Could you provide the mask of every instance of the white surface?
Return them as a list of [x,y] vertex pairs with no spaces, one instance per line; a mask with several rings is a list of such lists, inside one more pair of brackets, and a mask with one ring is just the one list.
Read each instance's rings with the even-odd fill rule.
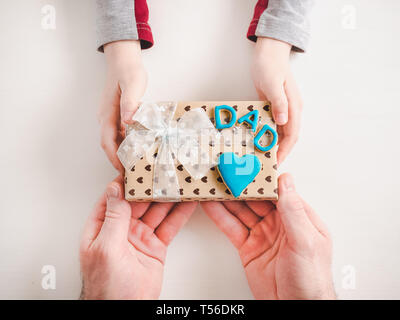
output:
[[[0,169],[0,298],[77,298],[80,290],[78,251],[80,230],[93,204],[115,173],[100,148],[96,112],[104,79],[104,57],[95,51],[94,1],[19,1],[0,2],[0,34],[2,41],[0,56],[0,128],[1,146]],[[399,167],[400,159],[398,135],[400,110],[399,71],[399,1],[332,1],[318,1],[312,15],[313,37],[309,52],[296,58],[293,65],[305,102],[301,139],[281,171],[291,171],[295,177],[300,192],[315,208],[330,228],[334,241],[334,271],[336,288],[340,298],[400,298],[400,240]],[[149,0],[151,24],[157,45],[143,53],[150,78],[145,100],[182,100],[255,99],[256,95],[250,79],[249,64],[253,45],[245,37],[255,2],[242,0],[196,1],[173,0],[163,1]],[[237,254],[228,241],[202,212],[198,211],[172,244],[168,253],[162,298],[252,298]],[[56,30],[42,30],[41,25],[41,7],[46,4],[54,5],[57,13]],[[55,265],[57,273],[57,290],[42,290],[42,265]],[[356,273],[356,286],[354,290],[344,290],[342,268],[347,265],[354,266]],[[343,28],[343,5],[354,5],[356,12],[355,30]]]

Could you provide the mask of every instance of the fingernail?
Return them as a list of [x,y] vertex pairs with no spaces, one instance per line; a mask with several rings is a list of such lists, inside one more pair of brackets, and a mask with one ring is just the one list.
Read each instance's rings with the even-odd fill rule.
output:
[[116,186],[112,185],[110,185],[107,187],[106,194],[107,198],[118,198],[119,196],[119,190]]
[[277,124],[281,125],[285,124],[288,120],[287,115],[286,113],[278,113],[278,116],[277,114],[276,120]]
[[284,177],[286,178],[282,181],[283,183],[284,190],[289,191],[293,191],[295,189],[294,186],[293,178],[289,175]]
[[128,122],[132,121],[132,120],[134,113],[135,112],[124,112],[122,113],[123,119],[124,122]]

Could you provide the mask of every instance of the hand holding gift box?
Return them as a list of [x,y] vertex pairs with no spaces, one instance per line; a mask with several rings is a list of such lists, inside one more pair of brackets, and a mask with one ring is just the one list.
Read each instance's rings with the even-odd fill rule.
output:
[[[277,135],[268,104],[260,101],[252,102],[182,102],[150,103],[142,105],[133,118],[134,123],[127,128],[127,136],[118,150],[118,155],[126,170],[125,177],[125,189],[126,199],[138,201],[178,201],[201,200],[268,199],[277,199],[276,164],[276,147]],[[211,122],[215,120],[215,127]]]

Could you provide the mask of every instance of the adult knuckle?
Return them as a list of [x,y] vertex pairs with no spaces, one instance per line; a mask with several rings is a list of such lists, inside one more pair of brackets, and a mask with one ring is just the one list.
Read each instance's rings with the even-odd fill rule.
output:
[[100,263],[103,266],[107,266],[111,258],[111,254],[110,250],[105,250],[107,249],[103,247],[93,251],[91,258],[96,261]]
[[307,256],[313,258],[316,252],[317,243],[315,237],[315,236],[310,235],[306,237],[305,237],[302,242],[302,250],[306,255]]
[[300,198],[296,197],[296,198],[291,200],[289,204],[291,211],[298,213],[303,213],[304,209],[303,203]]

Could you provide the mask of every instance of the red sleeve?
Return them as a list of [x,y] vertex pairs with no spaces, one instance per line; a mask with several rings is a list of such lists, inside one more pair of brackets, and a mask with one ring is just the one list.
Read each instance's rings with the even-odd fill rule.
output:
[[135,0],[135,14],[137,30],[142,49],[146,49],[152,47],[154,42],[151,29],[148,23],[149,17],[149,12],[146,0]]
[[257,4],[256,4],[253,17],[248,30],[247,37],[250,40],[256,42],[257,38],[255,34],[260,17],[262,14],[267,8],[268,4],[268,0],[258,0]]

